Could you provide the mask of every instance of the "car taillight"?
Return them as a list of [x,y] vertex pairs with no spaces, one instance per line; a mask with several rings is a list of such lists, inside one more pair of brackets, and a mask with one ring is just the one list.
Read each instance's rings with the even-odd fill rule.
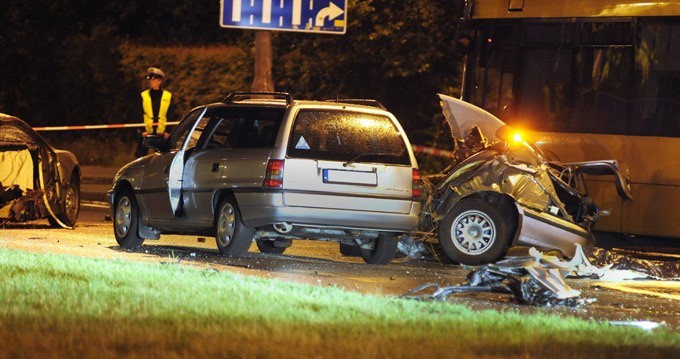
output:
[[419,170],[414,168],[413,170],[412,168],[412,200],[416,201],[420,199],[421,195],[422,185],[423,184],[421,175],[420,174]]
[[280,160],[270,159],[267,163],[266,172],[265,177],[262,184],[263,187],[272,188],[283,188],[283,180],[284,160]]

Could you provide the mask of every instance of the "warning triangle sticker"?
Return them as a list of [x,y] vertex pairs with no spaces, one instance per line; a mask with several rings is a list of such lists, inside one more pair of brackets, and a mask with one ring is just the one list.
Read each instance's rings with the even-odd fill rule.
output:
[[303,136],[301,136],[295,147],[297,149],[305,149],[309,150],[310,148],[310,147],[307,142]]

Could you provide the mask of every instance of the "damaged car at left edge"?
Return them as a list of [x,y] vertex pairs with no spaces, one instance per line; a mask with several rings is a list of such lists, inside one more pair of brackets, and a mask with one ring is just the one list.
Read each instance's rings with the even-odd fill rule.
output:
[[455,147],[451,165],[437,175],[424,178],[429,188],[428,203],[424,204],[419,229],[423,232],[437,231],[439,243],[447,256],[455,262],[468,265],[490,264],[505,256],[511,246],[524,246],[561,251],[564,256],[573,256],[577,245],[593,245],[595,241],[592,229],[598,218],[608,212],[601,211],[588,195],[586,179],[604,176],[613,178],[619,197],[632,200],[627,173],[616,160],[607,160],[567,163],[551,160],[537,147],[524,139],[502,121],[484,110],[466,102],[439,93],[444,116],[451,129]]
[[26,123],[15,117],[0,113],[0,224],[11,222],[24,222],[47,218],[52,227],[72,228],[77,220],[80,207],[80,193],[81,171],[77,158],[73,153],[53,148]]

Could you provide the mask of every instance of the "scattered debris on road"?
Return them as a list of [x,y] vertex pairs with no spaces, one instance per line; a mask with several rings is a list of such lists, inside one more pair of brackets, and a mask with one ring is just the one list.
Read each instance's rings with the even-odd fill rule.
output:
[[498,262],[477,267],[468,274],[466,282],[462,285],[440,286],[434,282],[417,287],[401,296],[408,299],[427,300],[444,300],[452,293],[477,292],[506,293],[513,295],[517,303],[538,306],[562,306],[575,307],[594,302],[596,298],[580,298],[580,291],[573,289],[565,282],[565,278],[578,278],[599,279],[605,281],[619,281],[633,279],[680,280],[680,261],[668,262],[639,259],[598,248],[577,246],[576,255],[569,261],[562,260],[556,256],[544,254],[533,247],[529,249],[529,256],[509,257]]
[[[595,299],[580,299],[580,291],[573,289],[567,285],[559,269],[548,263],[538,261],[532,257],[511,257],[493,264],[483,265],[469,273],[466,284],[441,287],[437,284],[431,283],[420,286],[402,295],[403,298],[422,300],[443,300],[452,293],[475,292],[507,293],[513,295],[517,303],[539,306],[553,306],[558,305],[576,307]],[[417,294],[433,287],[435,291],[431,294]]]
[[610,281],[617,281],[635,279],[680,280],[680,261],[658,261],[641,259],[596,247],[584,247],[577,245],[576,253],[570,261],[564,261],[554,256],[546,255],[531,247],[529,254],[537,260],[549,263],[556,267],[566,271],[568,277],[585,277]]

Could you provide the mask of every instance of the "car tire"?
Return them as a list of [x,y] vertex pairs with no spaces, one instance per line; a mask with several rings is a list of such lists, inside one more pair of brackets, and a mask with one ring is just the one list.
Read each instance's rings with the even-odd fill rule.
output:
[[505,214],[501,209],[482,199],[473,198],[463,200],[457,204],[453,208],[443,219],[440,223],[438,231],[439,239],[442,248],[448,257],[455,262],[467,265],[478,265],[492,263],[503,257],[507,252],[511,243],[511,224],[507,218],[513,218],[509,214]]
[[357,245],[353,245],[341,243],[339,243],[339,247],[340,251],[341,254],[347,256],[358,257],[362,255],[361,250],[361,248]]
[[126,249],[135,248],[141,246],[145,239],[139,236],[138,228],[139,224],[139,208],[132,190],[128,188],[123,188],[117,192],[114,198],[113,219],[114,233],[116,240],[121,247]]
[[394,233],[381,233],[374,241],[374,248],[371,250],[365,249],[361,249],[361,255],[365,262],[369,264],[384,265],[389,263],[396,255],[398,242]]
[[284,253],[287,247],[279,247],[275,246],[275,241],[266,239],[262,239],[264,240],[258,240],[257,239],[256,244],[258,248],[261,253],[272,254],[280,254]]
[[56,213],[56,219],[50,216],[49,215],[48,220],[51,226],[56,228],[63,227],[59,222],[60,222],[69,227],[74,227],[78,218],[80,207],[80,193],[78,183],[70,183],[64,187],[63,191],[64,199],[58,213]]
[[229,256],[238,256],[247,252],[252,241],[254,230],[245,226],[242,222],[240,212],[235,200],[233,197],[227,197],[219,205],[216,215],[214,227],[217,247],[222,255]]

